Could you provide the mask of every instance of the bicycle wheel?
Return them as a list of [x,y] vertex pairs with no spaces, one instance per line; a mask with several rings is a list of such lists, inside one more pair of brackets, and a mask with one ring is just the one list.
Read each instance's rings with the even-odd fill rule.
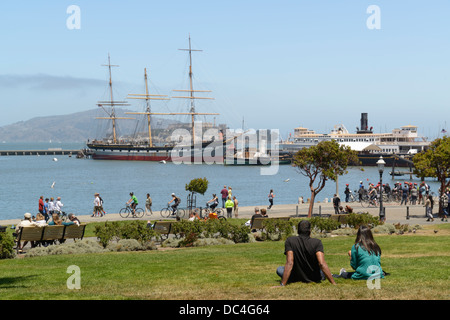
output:
[[184,218],[185,214],[185,210],[181,208],[178,208],[177,211],[176,215],[181,219],[182,218]]
[[204,219],[209,217],[210,209],[208,208],[206,208],[202,210],[201,218],[203,218]]
[[169,208],[164,208],[162,209],[161,209],[160,213],[163,218],[168,218],[172,212]]
[[119,211],[119,215],[123,218],[127,218],[129,216],[130,212],[128,208],[123,208]]
[[361,202],[362,207],[368,207],[370,204],[370,200],[366,199],[362,199]]
[[219,220],[224,220],[225,221],[228,219],[224,218],[226,217],[221,215],[219,216],[218,217]]
[[144,210],[141,208],[136,208],[135,211],[135,216],[138,218],[142,218],[144,215]]

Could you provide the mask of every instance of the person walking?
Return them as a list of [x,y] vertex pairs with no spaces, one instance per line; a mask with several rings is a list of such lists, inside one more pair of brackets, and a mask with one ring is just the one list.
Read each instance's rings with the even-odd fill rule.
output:
[[102,212],[101,211],[101,205],[99,195],[100,194],[96,193],[94,195],[94,207],[92,217],[99,216],[103,216]]
[[445,191],[442,195],[441,199],[442,205],[441,203],[442,209],[442,214],[441,221],[448,221],[448,208],[449,198],[447,193]]
[[428,217],[427,221],[434,221],[434,218],[432,213],[433,205],[433,199],[431,195],[428,195],[426,198],[425,204],[424,206],[426,209],[426,216]]
[[222,205],[224,209],[225,207],[225,202],[227,201],[228,195],[228,191],[226,186],[224,184],[224,186],[220,193],[221,193],[222,197]]
[[270,204],[268,208],[266,209],[271,209],[271,208],[273,205],[273,200],[275,196],[273,192],[273,189],[271,189],[268,196],[269,202]]
[[147,193],[146,203],[145,204],[146,212],[148,215],[149,211],[151,215],[152,213],[152,200],[149,193]]
[[232,211],[234,207],[234,203],[230,196],[227,199],[226,204],[225,202],[225,206],[227,213],[227,218],[232,218]]

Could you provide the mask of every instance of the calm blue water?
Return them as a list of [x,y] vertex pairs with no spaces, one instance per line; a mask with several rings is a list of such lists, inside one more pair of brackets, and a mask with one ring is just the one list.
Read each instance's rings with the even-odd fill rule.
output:
[[[141,205],[144,206],[146,193],[150,193],[153,200],[153,210],[159,210],[167,205],[172,191],[182,198],[182,206],[186,205],[187,193],[184,186],[192,179],[206,177],[209,181],[209,188],[205,195],[197,195],[197,206],[203,206],[213,193],[219,194],[224,185],[231,186],[241,206],[259,206],[263,207],[268,205],[267,195],[272,188],[275,194],[274,204],[297,203],[299,195],[307,199],[310,195],[307,178],[297,172],[295,168],[288,165],[280,166],[277,175],[260,175],[260,167],[209,165],[178,165],[170,163],[163,164],[150,162],[106,161],[86,159],[66,156],[55,156],[59,161],[53,161],[54,156],[2,156],[0,160],[0,170],[2,181],[0,185],[0,220],[22,218],[25,212],[38,213],[38,196],[51,197],[61,197],[66,212],[72,212],[79,215],[92,214],[94,193],[99,192],[104,201],[104,207],[107,212],[116,213],[123,207],[131,191],[135,193]],[[339,189],[342,196],[346,183],[349,183],[352,190],[356,189],[360,181],[378,183],[379,173],[375,167],[365,167],[363,171],[359,168],[349,168],[349,174],[339,177]],[[29,144],[29,149],[43,149],[59,147],[64,149],[83,148],[83,144],[53,144]],[[331,199],[336,189],[336,184],[330,180],[315,200],[322,201],[326,198]],[[435,193],[440,186],[433,180],[427,180]],[[393,182],[386,168],[383,182]],[[3,150],[13,149],[11,144],[0,144]],[[409,176],[395,177],[396,181],[405,181]],[[18,144],[16,149],[23,149],[27,144]],[[412,182],[420,182],[414,176]]]

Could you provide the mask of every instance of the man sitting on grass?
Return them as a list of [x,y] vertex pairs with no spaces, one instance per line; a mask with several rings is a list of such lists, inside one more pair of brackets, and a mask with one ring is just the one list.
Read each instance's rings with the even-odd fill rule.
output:
[[324,258],[323,245],[321,240],[312,238],[310,237],[311,229],[311,223],[307,220],[302,220],[298,225],[298,236],[291,236],[286,240],[285,245],[286,264],[277,268],[277,273],[281,278],[281,286],[294,282],[303,282],[307,283],[312,282],[320,282],[326,278],[331,283],[334,285],[336,284]]

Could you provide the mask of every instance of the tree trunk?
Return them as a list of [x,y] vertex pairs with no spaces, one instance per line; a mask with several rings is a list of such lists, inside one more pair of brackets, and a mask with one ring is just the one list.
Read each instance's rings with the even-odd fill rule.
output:
[[312,216],[314,204],[315,198],[316,195],[314,191],[311,191],[311,195],[309,208],[308,213],[308,218],[311,218]]

